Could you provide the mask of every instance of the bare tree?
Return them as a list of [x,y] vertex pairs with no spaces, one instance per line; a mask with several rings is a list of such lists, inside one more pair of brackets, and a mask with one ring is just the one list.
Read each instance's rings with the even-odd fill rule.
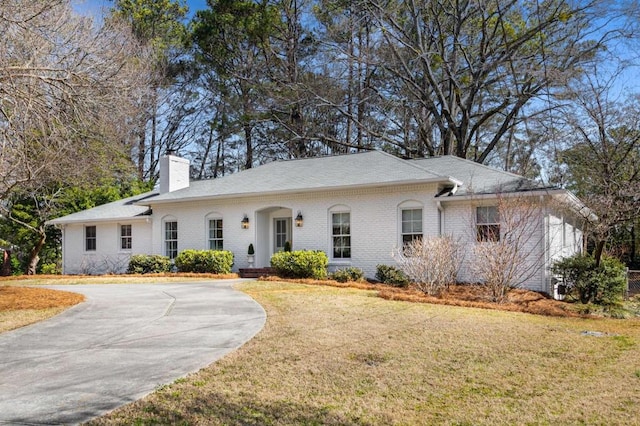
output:
[[488,289],[493,302],[505,302],[510,290],[519,287],[541,272],[543,267],[545,238],[542,224],[546,200],[528,196],[516,195],[500,195],[495,204],[475,206],[476,217],[474,221],[476,233],[474,237],[476,241],[471,259],[470,269]]
[[[69,0],[7,0],[0,3],[0,31],[3,35],[0,44],[0,200],[0,212],[21,227],[26,224],[10,214],[11,199],[15,197],[37,198],[40,193],[56,193],[56,187],[91,180],[98,180],[108,171],[127,171],[132,123],[130,117],[137,115],[132,103],[145,94],[147,53],[136,44],[128,29],[114,19],[97,28],[90,19],[74,14]],[[37,255],[46,237],[43,222],[30,227],[41,236],[32,251],[32,258],[37,264]]]
[[438,295],[452,284],[456,283],[457,277],[463,258],[462,245],[450,236],[428,236],[421,239],[416,239],[393,251],[393,256],[399,267],[420,290],[430,295]]
[[585,211],[584,219],[588,222],[589,236],[594,244],[594,256],[598,265],[606,245],[613,234],[623,229],[635,240],[635,223],[640,212],[640,98],[637,94],[624,97],[616,94],[617,74],[607,76],[603,70],[595,69],[589,76],[571,88],[572,105],[565,109],[565,121],[567,125],[569,146],[560,153],[560,160],[566,168],[567,186],[577,193],[590,209]]
[[6,0],[0,4],[0,31],[3,35],[0,45],[0,199],[4,199],[19,187],[36,186],[48,180],[58,179],[62,181],[99,171],[101,164],[121,153],[127,154],[131,100],[140,97],[145,90],[144,53],[133,41],[127,30],[114,21],[97,29],[89,19],[74,14],[69,1],[57,0],[37,1]]
[[[541,96],[553,96],[562,91],[567,82],[579,74],[583,64],[593,60],[596,54],[613,35],[606,27],[597,28],[599,21],[592,19],[595,5],[601,2],[573,2],[558,0],[539,2],[525,2],[498,0],[466,1],[412,0],[403,2],[365,1],[360,3],[372,17],[378,30],[375,37],[380,43],[376,60],[377,72],[387,74],[388,83],[377,91],[390,102],[381,113],[389,117],[399,110],[409,114],[403,121],[389,119],[389,124],[397,122],[396,140],[406,148],[405,155],[414,156],[450,154],[483,162],[506,139],[523,114],[530,114],[535,107],[532,101]],[[384,136],[393,138],[393,129],[388,128]],[[405,133],[400,131],[407,128],[413,129]],[[406,136],[408,140],[397,140]]]

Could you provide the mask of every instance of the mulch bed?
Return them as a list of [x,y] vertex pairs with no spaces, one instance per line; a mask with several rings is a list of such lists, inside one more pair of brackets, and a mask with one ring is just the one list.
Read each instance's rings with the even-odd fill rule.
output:
[[587,317],[570,309],[570,303],[556,300],[544,294],[523,289],[515,289],[509,292],[508,301],[503,303],[492,302],[485,288],[481,285],[469,284],[460,284],[451,286],[438,297],[428,295],[410,286],[406,288],[400,288],[380,283],[360,282],[352,282],[342,283],[331,280],[291,279],[284,279],[273,276],[260,278],[264,281],[286,281],[314,285],[321,285],[346,288],[353,288],[377,291],[379,297],[390,300],[458,306],[528,313],[539,315],[562,317]]
[[45,309],[72,306],[85,300],[84,296],[76,293],[40,288],[9,286],[0,286],[0,311],[31,309]]

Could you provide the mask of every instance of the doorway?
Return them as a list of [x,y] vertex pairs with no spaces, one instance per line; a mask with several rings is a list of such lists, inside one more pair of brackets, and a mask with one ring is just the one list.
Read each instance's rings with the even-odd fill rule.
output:
[[274,253],[284,250],[285,244],[288,240],[291,245],[291,218],[289,217],[287,218],[274,218],[274,224],[273,228],[274,232]]

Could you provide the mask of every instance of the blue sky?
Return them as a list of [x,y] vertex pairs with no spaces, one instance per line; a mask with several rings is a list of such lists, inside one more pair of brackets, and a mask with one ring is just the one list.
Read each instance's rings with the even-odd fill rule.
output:
[[[107,0],[72,0],[75,9],[79,12],[85,14],[90,14],[96,16],[100,16],[103,9],[110,9],[113,5],[113,1]],[[186,2],[189,7],[189,13],[190,17],[196,10],[204,9],[207,7],[206,0],[187,0]]]

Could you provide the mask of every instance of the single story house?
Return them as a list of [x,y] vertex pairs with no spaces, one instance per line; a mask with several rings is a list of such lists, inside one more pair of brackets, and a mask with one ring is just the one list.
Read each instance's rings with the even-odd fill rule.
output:
[[[583,207],[578,199],[566,191],[541,184],[525,178],[453,156],[406,160],[378,151],[355,154],[274,162],[212,180],[189,181],[189,161],[173,155],[161,158],[159,187],[153,191],[55,219],[48,222],[62,229],[63,272],[69,274],[124,273],[132,254],[161,254],[173,258],[184,249],[225,249],[234,253],[234,270],[249,267],[247,252],[250,243],[255,247],[255,267],[269,267],[271,254],[282,250],[287,240],[294,250],[309,249],[327,252],[331,270],[352,266],[361,268],[367,277],[374,277],[377,264],[395,265],[392,251],[408,241],[425,236],[450,235],[463,241],[466,247],[482,244],[481,229],[500,229],[499,219],[492,211],[500,197],[515,195],[541,200],[567,200],[577,208]],[[555,260],[581,250],[583,237],[579,216],[551,207],[541,207],[535,221],[540,243],[527,249],[539,264],[538,271],[525,285],[532,290],[553,293],[550,264]],[[460,280],[474,280],[468,264],[461,267]]]

